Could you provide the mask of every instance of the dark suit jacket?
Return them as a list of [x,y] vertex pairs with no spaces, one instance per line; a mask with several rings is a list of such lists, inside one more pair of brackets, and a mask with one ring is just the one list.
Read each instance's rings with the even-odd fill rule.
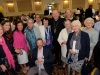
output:
[[56,27],[56,37],[54,37],[54,32],[55,24],[54,26],[55,22],[54,18],[50,19],[49,24],[51,25],[51,29],[53,36],[53,37],[57,39],[61,30],[66,27],[64,27],[64,23],[65,19],[63,18],[58,17],[60,18],[57,20],[58,23]]
[[[44,67],[46,71],[49,75],[51,75],[52,71],[53,63],[54,63],[54,59],[52,54],[50,50],[51,49],[49,49],[45,47],[43,47],[43,51],[44,59]],[[36,66],[35,63],[36,59],[37,61],[37,56],[38,48],[35,48],[32,52],[33,63],[35,67]]]
[[[90,48],[90,41],[88,33],[81,31],[81,40],[80,41],[81,45],[81,49],[79,51],[78,60],[82,60],[86,57],[89,58]],[[73,49],[70,47],[70,41],[74,33],[75,32],[71,33],[70,33],[68,37],[67,46],[68,52],[67,53],[67,57],[68,55],[69,49]]]
[[93,9],[90,8],[86,9],[85,14],[85,16],[86,18],[94,16],[93,15],[92,10]]
[[100,69],[100,41],[98,41],[98,42],[94,48],[93,52],[94,54],[94,59],[93,57],[94,61],[94,66]]

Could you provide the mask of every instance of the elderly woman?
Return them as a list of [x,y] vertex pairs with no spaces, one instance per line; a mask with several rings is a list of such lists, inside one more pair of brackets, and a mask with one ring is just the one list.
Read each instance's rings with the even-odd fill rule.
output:
[[69,9],[68,8],[65,12],[65,17],[66,21],[68,18],[71,22],[72,21],[76,19],[74,18],[71,10]]
[[61,47],[61,56],[62,54],[61,60],[64,62],[63,67],[64,68],[65,68],[67,61],[66,55],[67,51],[67,49],[66,44],[69,33],[73,32],[72,31],[71,28],[71,24],[70,20],[67,20],[64,22],[65,28],[61,30],[60,35],[59,33],[58,41]]
[[78,74],[76,75],[81,75],[81,69],[85,59],[85,61],[87,61],[89,57],[90,47],[90,41],[88,33],[84,32],[80,30],[81,26],[81,24],[79,20],[76,20],[72,22],[72,28],[74,32],[69,34],[67,44],[67,52],[68,50],[67,55],[69,59],[68,60],[68,64],[70,62],[71,67],[73,71],[73,75],[75,75],[76,72]]
[[91,18],[87,18],[84,22],[84,23],[86,27],[85,26],[82,30],[88,33],[89,34],[90,42],[90,48],[89,61],[91,59],[93,52],[93,50],[96,44],[97,44],[98,38],[98,32],[93,28],[92,27],[94,24],[94,20]]
[[34,20],[30,18],[27,20],[27,27],[26,27],[24,32],[26,37],[26,39],[29,45],[30,50],[33,50],[36,46],[36,39],[41,38],[41,34],[38,28],[34,26]]

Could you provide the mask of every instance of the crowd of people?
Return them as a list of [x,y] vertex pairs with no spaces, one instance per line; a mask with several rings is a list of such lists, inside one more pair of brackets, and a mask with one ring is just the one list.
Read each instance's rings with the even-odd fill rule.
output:
[[[73,14],[71,10],[66,8],[65,17],[61,19],[59,11],[56,9],[52,10],[52,15],[50,16],[46,16],[42,18],[39,14],[34,15],[30,16],[31,15],[25,16],[24,13],[21,17],[17,18],[14,21],[11,17],[9,20],[5,20],[1,21],[0,26],[0,71],[0,75],[4,75],[5,73],[9,71],[13,75],[17,75],[17,71],[19,70],[23,72],[23,73],[27,73],[27,75],[34,75],[38,73],[40,74],[38,75],[52,75],[53,66],[55,66],[53,64],[61,65],[64,68],[66,68],[69,63],[72,70],[72,75],[81,75],[81,73],[82,65],[83,65],[85,61],[90,61],[93,56],[94,65],[98,68],[100,69],[100,39],[99,35],[100,29],[99,23],[100,25],[100,11],[98,14],[98,21],[95,22],[93,17],[92,19],[92,17],[94,13],[91,11],[93,10],[91,6],[90,5],[88,9],[86,9],[86,18],[84,21],[84,26],[83,24],[82,26],[83,22],[78,18],[75,17],[80,15],[78,15],[78,12],[76,12],[76,16],[73,16]],[[90,15],[91,12],[92,16],[88,16]]]

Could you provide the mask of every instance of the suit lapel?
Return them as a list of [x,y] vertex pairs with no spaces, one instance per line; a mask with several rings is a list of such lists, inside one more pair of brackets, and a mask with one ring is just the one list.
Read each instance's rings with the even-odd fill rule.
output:
[[43,55],[45,58],[45,51],[43,46]]
[[37,59],[38,52],[38,48],[36,48],[35,53],[34,51],[35,57]]

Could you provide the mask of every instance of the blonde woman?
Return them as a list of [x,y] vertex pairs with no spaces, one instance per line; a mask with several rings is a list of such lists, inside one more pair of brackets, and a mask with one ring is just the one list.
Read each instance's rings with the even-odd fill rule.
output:
[[90,48],[89,61],[91,59],[93,52],[93,50],[96,44],[97,44],[98,38],[98,32],[93,28],[92,28],[94,24],[94,20],[92,18],[88,18],[84,21],[84,25],[87,26],[82,29],[82,30],[88,33],[89,34],[90,42]]
[[75,20],[75,17],[74,19],[73,14],[72,12],[68,7],[65,12],[65,19],[68,20],[69,19],[71,21]]

